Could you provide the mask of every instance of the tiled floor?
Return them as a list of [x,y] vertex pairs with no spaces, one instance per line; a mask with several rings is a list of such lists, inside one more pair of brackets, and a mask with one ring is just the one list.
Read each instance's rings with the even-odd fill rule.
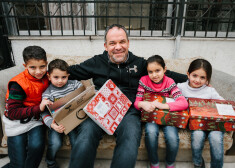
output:
[[[110,166],[111,161],[109,160],[102,160],[100,159],[95,161],[95,165],[94,168],[109,168]],[[58,160],[57,158],[58,165],[59,163],[60,168],[67,168],[69,163],[69,159],[67,158],[59,158]],[[176,162],[176,168],[193,168],[193,166],[191,162]],[[148,162],[146,161],[137,161],[135,168],[148,168]],[[0,159],[0,167],[4,166],[5,164],[9,162],[9,158],[7,157]],[[233,163],[224,163],[224,167],[222,168],[234,168],[235,166],[235,162]],[[45,158],[43,158],[43,160],[40,165],[39,168],[46,168]],[[165,166],[166,165],[162,162],[160,162],[160,168],[164,168]],[[210,166],[210,164],[208,163],[206,163],[206,168],[209,168]]]

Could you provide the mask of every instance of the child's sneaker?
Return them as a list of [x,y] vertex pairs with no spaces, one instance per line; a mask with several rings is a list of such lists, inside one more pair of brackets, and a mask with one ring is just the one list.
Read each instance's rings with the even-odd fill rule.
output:
[[47,164],[47,168],[58,168],[60,167],[56,164],[58,163],[53,164],[51,165]]
[[166,168],[175,168],[174,164],[170,165],[167,165],[166,163]]
[[150,168],[159,168],[159,164],[158,166],[154,166],[150,165]]
[[205,163],[203,158],[202,157],[202,162],[201,166],[198,166],[194,165],[194,168],[205,168]]
[[175,166],[174,165],[170,166],[166,165],[166,168],[175,168]]
[[150,162],[150,168],[159,168],[159,163],[155,164],[154,163],[154,167]]

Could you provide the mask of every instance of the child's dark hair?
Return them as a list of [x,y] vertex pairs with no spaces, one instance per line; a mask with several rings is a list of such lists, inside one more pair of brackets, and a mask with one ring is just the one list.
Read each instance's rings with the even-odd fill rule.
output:
[[44,60],[46,63],[47,61],[46,53],[44,49],[38,46],[29,46],[27,47],[23,50],[23,58],[25,63],[26,63],[31,59],[40,60]]
[[164,70],[165,68],[165,64],[164,60],[161,56],[157,55],[154,55],[150,57],[147,59],[147,67],[149,63],[151,63],[155,62],[159,64],[163,67]]
[[209,85],[211,79],[212,73],[212,66],[207,60],[203,59],[197,59],[193,61],[192,61],[189,67],[188,72],[189,74],[196,70],[200,69],[202,68],[206,73],[206,77]]
[[68,70],[69,66],[64,60],[58,59],[54,59],[56,60],[51,61],[48,66],[48,73],[51,74],[54,69],[58,69],[62,71],[66,71],[68,74]]

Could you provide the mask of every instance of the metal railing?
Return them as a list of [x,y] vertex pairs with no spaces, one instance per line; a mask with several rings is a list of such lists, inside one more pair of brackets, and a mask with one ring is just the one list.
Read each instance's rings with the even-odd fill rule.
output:
[[235,1],[233,0],[209,0],[204,2],[200,1],[189,1],[185,2],[185,13],[183,18],[184,22],[182,35],[184,36],[203,37],[235,37]]
[[160,1],[156,0],[33,0],[1,0],[0,9],[3,11],[1,16],[4,20],[7,26],[7,36],[43,36],[47,35],[52,36],[80,36],[103,35],[106,27],[114,23],[118,23],[124,25],[129,32],[130,36],[141,37],[139,36],[152,37],[170,37],[179,35],[186,37],[212,37],[235,38],[235,0],[164,0]]

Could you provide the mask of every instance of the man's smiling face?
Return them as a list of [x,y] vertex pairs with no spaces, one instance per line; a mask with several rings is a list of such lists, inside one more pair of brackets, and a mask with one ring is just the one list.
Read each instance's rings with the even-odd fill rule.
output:
[[125,62],[128,56],[129,42],[129,41],[125,32],[123,29],[115,27],[113,27],[113,28],[109,30],[106,37],[106,41],[104,44],[104,46],[109,55],[110,59],[113,63],[119,64]]

